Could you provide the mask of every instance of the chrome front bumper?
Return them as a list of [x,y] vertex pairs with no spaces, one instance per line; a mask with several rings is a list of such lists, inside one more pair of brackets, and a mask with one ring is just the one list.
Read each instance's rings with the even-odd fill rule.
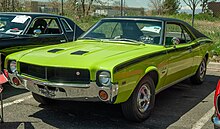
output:
[[[26,89],[37,94],[50,98],[54,99],[65,100],[87,101],[103,101],[109,103],[113,103],[116,99],[118,92],[118,85],[116,84],[111,84],[111,86],[107,87],[101,87],[97,86],[96,82],[91,82],[88,84],[81,84],[59,83],[47,82],[39,80],[35,80],[25,76],[22,76],[18,74],[10,74],[9,72],[9,82],[13,87],[18,88]],[[108,97],[106,100],[102,100],[99,96],[99,94],[100,90],[104,90],[108,95]],[[19,85],[15,85],[13,82],[13,78],[17,78],[19,81]]]
[[220,119],[215,115],[213,115],[212,118],[212,122],[213,122],[215,127],[218,128],[220,128]]

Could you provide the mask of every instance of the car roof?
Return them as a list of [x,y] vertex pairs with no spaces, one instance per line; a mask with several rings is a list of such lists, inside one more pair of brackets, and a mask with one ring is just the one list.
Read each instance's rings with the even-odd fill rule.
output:
[[118,16],[114,17],[108,17],[110,18],[114,18],[112,19],[117,18],[121,19],[120,18],[124,19],[128,18],[126,19],[144,19],[142,20],[146,19],[157,20],[161,21],[165,21],[170,22],[170,21],[183,22],[183,21],[178,19],[172,18],[163,17],[153,16]]
[[30,12],[1,12],[0,15],[2,14],[5,15],[27,15],[33,17],[33,18],[41,16],[50,17],[58,17],[62,18],[60,17],[65,18],[63,16],[52,14],[44,13]]
[[127,19],[131,20],[133,19],[137,19],[150,20],[154,20],[168,22],[180,23],[185,26],[193,33],[196,38],[204,37],[208,38],[207,36],[203,34],[193,27],[186,22],[183,21],[175,18],[160,17],[154,16],[115,16],[117,17],[113,17],[103,18],[106,19],[122,19],[120,20]]

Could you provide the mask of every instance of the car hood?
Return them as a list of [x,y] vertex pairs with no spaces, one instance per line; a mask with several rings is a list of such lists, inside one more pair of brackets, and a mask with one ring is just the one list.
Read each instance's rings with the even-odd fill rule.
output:
[[[145,45],[138,45],[130,44],[102,42],[88,41],[75,41],[77,42],[66,43],[58,45],[55,45],[34,49],[30,52],[23,54],[19,61],[31,64],[46,66],[63,67],[70,67],[87,68],[94,65],[95,64],[100,64],[107,61],[116,60],[117,60],[119,64],[120,62],[136,56],[138,55],[137,52],[142,50],[147,49],[143,51],[151,51],[154,49],[151,47],[149,47]],[[155,46],[156,48],[156,45],[152,45],[150,46]]]

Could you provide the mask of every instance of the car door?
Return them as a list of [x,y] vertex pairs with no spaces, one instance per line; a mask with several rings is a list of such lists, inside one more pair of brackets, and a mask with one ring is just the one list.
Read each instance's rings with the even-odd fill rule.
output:
[[[57,18],[42,18],[40,17],[35,19],[27,32],[27,35],[33,35],[34,38],[31,40],[36,40],[43,45],[45,44],[49,44],[62,43],[68,42],[68,39],[67,39],[61,26],[60,23]],[[35,30],[40,30],[41,33],[37,35],[35,34],[34,33]]]
[[192,72],[193,56],[194,56],[192,50],[191,43],[193,39],[192,38],[192,34],[191,36],[189,32],[183,25],[176,23],[167,23],[166,25],[165,40],[165,44],[167,48],[168,57],[168,68],[167,77],[165,83],[165,85],[172,84],[185,78],[190,76]]

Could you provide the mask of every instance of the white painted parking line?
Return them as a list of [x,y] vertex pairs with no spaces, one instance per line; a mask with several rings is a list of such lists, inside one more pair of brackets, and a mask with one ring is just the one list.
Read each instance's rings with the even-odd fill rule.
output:
[[201,129],[208,121],[208,119],[209,121],[214,113],[215,109],[213,106],[204,116],[195,123],[192,127],[192,129]]
[[[20,103],[28,99],[32,98],[32,95],[30,95],[25,97],[24,97],[20,99],[18,99],[12,102],[6,103],[3,104],[3,108],[11,105]],[[1,110],[1,106],[0,108]]]

